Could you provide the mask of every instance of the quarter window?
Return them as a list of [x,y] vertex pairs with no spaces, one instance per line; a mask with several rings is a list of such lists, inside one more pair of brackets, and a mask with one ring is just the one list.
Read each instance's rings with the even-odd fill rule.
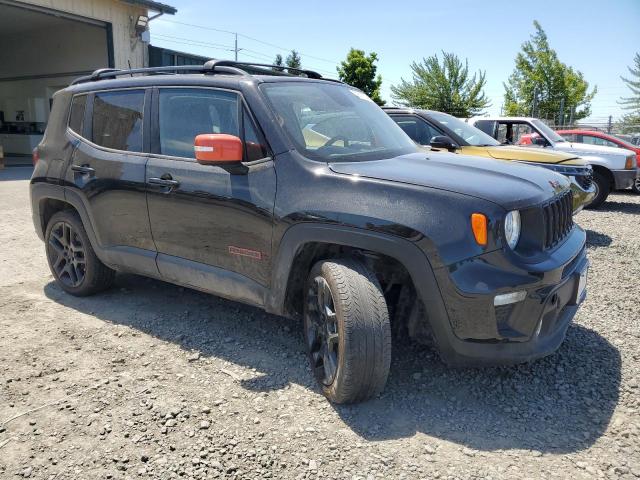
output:
[[238,109],[238,97],[235,93],[208,89],[161,89],[159,95],[159,119],[160,153],[166,155],[191,158],[195,158],[195,153],[193,148],[195,137],[200,134],[219,133],[239,136]]
[[96,93],[93,106],[92,140],[95,144],[110,148],[127,151],[142,152],[142,128],[144,104],[144,91],[132,90],[130,91],[123,91]]
[[246,109],[243,109],[243,117],[244,139],[245,148],[246,152],[245,157],[245,161],[252,161],[259,160],[268,156],[268,152],[266,147],[258,134],[254,124]]
[[73,98],[72,102],[70,115],[69,120],[69,128],[78,134],[82,135],[83,131],[84,117],[87,95],[78,95]]

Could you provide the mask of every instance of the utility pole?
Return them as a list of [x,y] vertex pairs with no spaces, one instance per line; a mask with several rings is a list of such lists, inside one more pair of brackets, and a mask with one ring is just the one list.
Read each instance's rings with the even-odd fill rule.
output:
[[235,58],[236,63],[238,60],[238,37],[237,33],[234,34],[235,38],[234,48]]
[[531,117],[536,117],[537,101],[537,96],[538,98],[537,91],[537,87],[534,88],[532,107],[531,112]]
[[564,97],[563,97],[560,102],[560,108],[559,125],[562,126],[564,125],[564,105],[565,101]]
[[573,126],[574,122],[575,112],[576,107],[574,106],[572,106],[570,112],[569,125],[572,126]]
[[607,132],[609,134],[611,133],[612,127],[612,116],[610,115],[608,119]]

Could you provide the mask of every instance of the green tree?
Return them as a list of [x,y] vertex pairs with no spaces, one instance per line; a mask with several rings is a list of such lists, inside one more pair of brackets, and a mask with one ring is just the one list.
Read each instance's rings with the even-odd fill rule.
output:
[[380,74],[376,75],[377,69],[376,63],[378,59],[377,54],[373,52],[367,56],[363,50],[351,48],[347,55],[346,60],[341,62],[340,66],[336,68],[340,80],[363,91],[378,105],[384,105],[385,103],[380,96],[380,91],[382,80]]
[[277,54],[273,63],[274,67],[272,67],[272,70],[277,71],[283,71],[284,69],[284,63],[283,58],[281,54]]
[[623,109],[629,112],[622,117],[622,128],[625,133],[640,131],[640,53],[636,53],[634,60],[634,67],[627,67],[632,78],[621,77],[622,81],[627,85],[631,92],[631,96],[621,98],[619,102]]
[[287,67],[291,68],[300,69],[301,67],[301,58],[299,54],[296,50],[291,50],[291,52],[286,58],[285,63]]
[[522,51],[517,54],[515,61],[515,68],[505,85],[504,106],[506,115],[515,116],[533,116],[553,120],[563,125],[569,117],[576,121],[591,114],[591,101],[597,92],[597,86],[589,92],[589,84],[584,78],[582,73],[563,63],[559,60],[556,52],[550,47],[547,36],[539,23],[534,21],[535,32],[530,39],[522,44]]
[[459,117],[469,117],[481,114],[490,104],[483,90],[486,83],[485,72],[480,71],[476,74],[470,75],[467,59],[464,63],[454,54],[442,52],[443,60],[441,65],[437,55],[424,58],[421,63],[413,62],[411,66],[413,77],[411,82],[401,79],[400,85],[391,86],[392,98],[401,105],[440,111]]

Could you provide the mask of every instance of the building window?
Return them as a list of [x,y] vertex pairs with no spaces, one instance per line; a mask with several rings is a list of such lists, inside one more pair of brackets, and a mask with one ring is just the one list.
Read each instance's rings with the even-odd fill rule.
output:
[[130,90],[128,91],[105,92],[95,94],[93,113],[92,141],[98,145],[119,150],[138,152],[142,152],[142,129],[144,102],[144,90]]

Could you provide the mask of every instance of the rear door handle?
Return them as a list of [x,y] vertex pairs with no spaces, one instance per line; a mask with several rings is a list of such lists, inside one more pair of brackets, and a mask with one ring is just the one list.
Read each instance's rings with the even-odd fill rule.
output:
[[170,178],[160,178],[152,177],[147,180],[147,183],[154,185],[164,186],[169,187],[175,187],[179,186],[180,182],[172,179]]
[[85,174],[93,174],[95,173],[95,169],[87,165],[72,165],[71,169],[74,171]]

